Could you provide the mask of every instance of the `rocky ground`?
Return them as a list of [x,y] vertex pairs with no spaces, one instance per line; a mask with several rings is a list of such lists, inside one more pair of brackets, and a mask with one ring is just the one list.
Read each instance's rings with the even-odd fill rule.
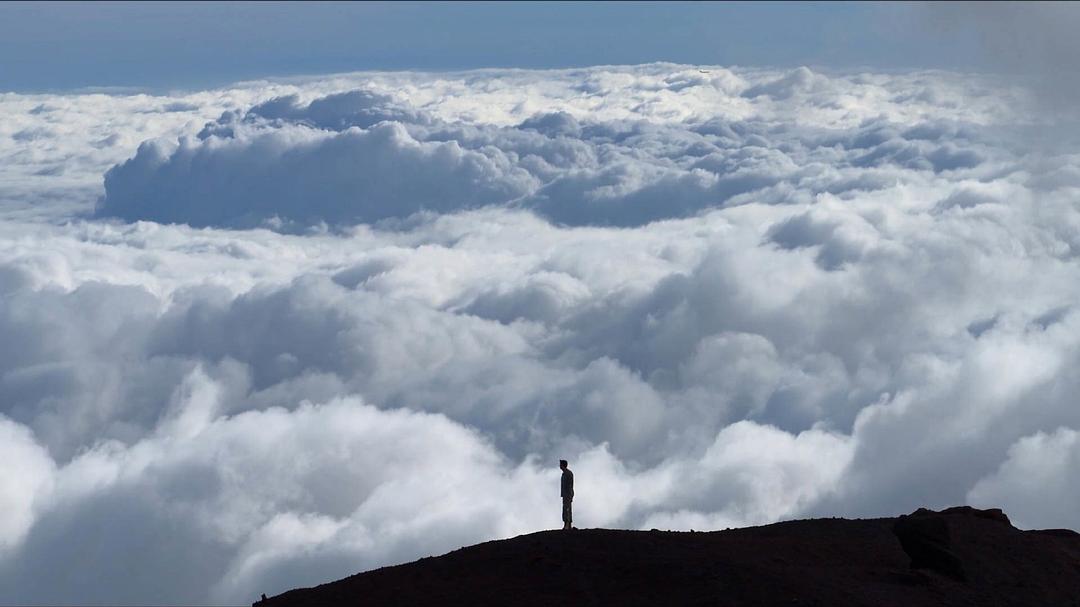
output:
[[712,532],[634,531],[598,529],[540,532],[459,549],[445,555],[362,573],[313,588],[293,590],[257,603],[257,607],[356,605],[621,605],[707,605],[926,606],[981,605],[1080,606],[1080,534],[1067,530],[1022,531],[1012,526],[1001,510],[977,510],[965,507],[936,512],[922,509],[904,517],[860,520],[832,519],[799,520],[758,527]]

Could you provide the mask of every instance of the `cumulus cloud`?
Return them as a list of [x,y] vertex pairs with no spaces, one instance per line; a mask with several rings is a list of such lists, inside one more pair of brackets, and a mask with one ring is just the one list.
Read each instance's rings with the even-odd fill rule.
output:
[[[497,117],[482,119],[444,98],[428,104],[458,109],[454,114],[415,105],[411,99],[380,92],[386,85],[369,81],[366,88],[303,101],[299,94],[273,98],[244,112],[228,111],[193,138],[143,144],[133,158],[108,171],[97,215],[204,226],[219,226],[348,224],[406,217],[420,211],[456,211],[490,205],[531,209],[560,224],[636,226],[663,219],[693,216],[706,209],[739,203],[739,197],[785,187],[811,195],[835,186],[836,172],[872,167],[929,169],[937,172],[973,169],[989,158],[985,145],[955,135],[945,142],[904,137],[889,125],[850,124],[860,115],[870,118],[859,99],[881,94],[881,84],[836,80],[803,67],[778,77],[771,73],[717,85],[698,74],[686,81],[669,74],[660,80],[649,70],[612,83],[596,78],[596,94],[629,89],[649,97],[634,107],[619,99],[620,111],[575,108],[562,99],[538,98],[550,104],[515,124],[501,124]],[[700,97],[733,106],[718,113],[679,108],[673,97]],[[820,128],[799,129],[786,122],[794,107],[806,103],[813,108],[797,118]],[[890,99],[894,111],[910,112],[911,99]],[[769,191],[762,195],[773,202],[784,195]],[[840,125],[849,127],[826,135],[823,129]],[[820,139],[834,138],[832,148]]]
[[244,139],[221,139],[213,135],[200,142],[186,137],[171,152],[156,143],[142,144],[134,158],[110,170],[105,177],[106,194],[98,215],[196,225],[258,225],[276,219],[308,225],[320,222],[345,223],[371,222],[391,217],[404,217],[420,211],[438,212],[510,201],[528,192],[534,181],[526,171],[513,167],[500,150],[470,151],[453,142],[416,142],[400,124],[389,122],[364,130],[355,127],[333,134],[298,127],[276,129]]
[[28,429],[5,418],[0,418],[0,453],[10,465],[6,465],[0,478],[0,494],[5,514],[0,530],[0,552],[13,548],[20,543],[34,522],[36,505],[50,487],[54,470],[52,461],[45,450],[34,441],[32,433]]
[[1075,483],[1063,482],[1064,479],[1075,478],[1080,464],[1080,451],[1077,447],[1078,432],[1063,426],[1052,432],[1038,432],[1020,439],[1008,449],[1007,457],[996,472],[980,480],[970,491],[969,498],[973,504],[995,503],[1018,514],[1016,524],[1026,526],[1058,527],[1076,529],[1079,525],[1075,509],[1069,507],[1078,497]]
[[13,346],[0,349],[0,455],[19,464],[0,470],[0,599],[8,602],[229,603],[558,523],[556,460],[567,458],[576,472],[579,525],[713,529],[815,515],[877,516],[965,502],[1002,507],[1024,526],[1076,526],[1068,509],[1027,500],[1032,485],[1068,504],[1079,415],[1070,398],[1077,391],[1080,218],[1075,202],[1080,180],[1072,153],[1028,155],[1029,92],[991,77],[936,72],[891,74],[709,68],[657,65],[543,72],[385,73],[247,83],[220,90],[171,95],[4,95],[0,142],[0,340]]

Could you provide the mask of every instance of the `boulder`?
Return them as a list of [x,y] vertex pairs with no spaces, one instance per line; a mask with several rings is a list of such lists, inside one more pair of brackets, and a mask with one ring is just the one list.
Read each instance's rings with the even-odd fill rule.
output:
[[894,524],[892,528],[904,551],[911,560],[910,565],[914,569],[927,569],[960,581],[966,581],[967,577],[960,557],[951,550],[951,536],[947,517],[934,511],[920,509],[910,515],[900,517]]

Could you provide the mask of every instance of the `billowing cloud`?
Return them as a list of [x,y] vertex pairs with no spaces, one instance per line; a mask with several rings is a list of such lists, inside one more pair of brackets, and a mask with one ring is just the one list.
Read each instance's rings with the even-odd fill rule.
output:
[[[97,215],[204,226],[283,226],[340,225],[407,217],[419,211],[448,212],[487,206],[529,208],[560,224],[635,226],[662,219],[692,216],[704,210],[737,203],[740,197],[759,193],[771,202],[785,198],[777,189],[790,189],[808,196],[845,187],[848,174],[869,167],[950,171],[974,169],[990,158],[985,144],[955,132],[947,141],[903,136],[892,124],[874,124],[858,101],[889,90],[879,84],[833,79],[803,67],[778,77],[769,74],[742,81],[730,73],[731,82],[678,70],[662,79],[649,72],[622,74],[627,80],[604,83],[594,95],[640,87],[634,94],[648,93],[648,100],[616,112],[575,107],[566,99],[539,99],[551,103],[514,125],[459,110],[449,116],[430,105],[456,107],[455,100],[440,99],[418,108],[410,99],[379,92],[385,85],[372,81],[364,88],[303,101],[298,93],[270,99],[242,113],[229,110],[194,137],[183,137],[176,143],[157,141],[142,144],[133,158],[108,171]],[[730,106],[715,114],[704,107],[667,107],[672,96],[689,96]],[[800,126],[790,124],[792,105],[810,105],[798,116]],[[910,111],[911,99],[890,99],[896,110]],[[851,123],[860,114],[867,115],[862,123]]]
[[5,515],[0,531],[0,556],[9,557],[2,552],[16,546],[22,541],[35,519],[35,510],[41,496],[52,486],[53,464],[46,451],[35,442],[31,432],[24,426],[0,417],[0,453],[10,465],[6,466],[0,479],[0,495]]
[[1068,507],[1078,498],[1076,484],[1062,481],[1074,477],[1080,470],[1080,450],[1078,446],[1078,432],[1064,426],[1052,432],[1038,432],[1020,439],[1008,449],[1008,456],[997,471],[979,481],[970,491],[969,498],[973,504],[995,503],[1019,514],[1016,524],[1026,526],[1037,525],[1047,527],[1076,529],[1080,524],[1080,520],[1074,508]]
[[171,95],[3,95],[0,134],[0,343],[0,439],[0,456],[17,463],[0,472],[0,598],[5,602],[232,603],[476,542],[558,525],[557,458],[567,458],[576,472],[578,525],[712,529],[814,515],[878,516],[963,502],[1003,507],[1024,526],[1076,526],[1069,509],[1023,498],[1039,492],[1069,504],[1080,416],[1070,398],[1077,390],[1080,221],[1080,172],[1071,153],[1028,155],[1028,127],[1046,127],[1028,92],[990,77],[935,72],[891,74],[709,68],[659,65],[543,72],[386,73],[247,83],[220,90]]
[[196,225],[257,225],[272,221],[298,222],[306,226],[317,222],[347,223],[371,222],[391,217],[404,217],[420,211],[438,212],[510,201],[528,192],[535,181],[526,171],[512,166],[504,153],[496,149],[477,151],[466,150],[455,142],[418,142],[398,123],[385,122],[364,130],[354,127],[338,133],[286,126],[240,139],[211,136],[203,141],[185,138],[171,151],[154,142],[141,145],[134,158],[110,170],[105,177],[106,194],[98,215]]

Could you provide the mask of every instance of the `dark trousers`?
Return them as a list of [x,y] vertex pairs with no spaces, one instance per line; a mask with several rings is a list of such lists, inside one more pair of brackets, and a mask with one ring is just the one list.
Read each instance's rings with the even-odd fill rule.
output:
[[572,497],[563,497],[562,519],[564,523],[572,523]]

